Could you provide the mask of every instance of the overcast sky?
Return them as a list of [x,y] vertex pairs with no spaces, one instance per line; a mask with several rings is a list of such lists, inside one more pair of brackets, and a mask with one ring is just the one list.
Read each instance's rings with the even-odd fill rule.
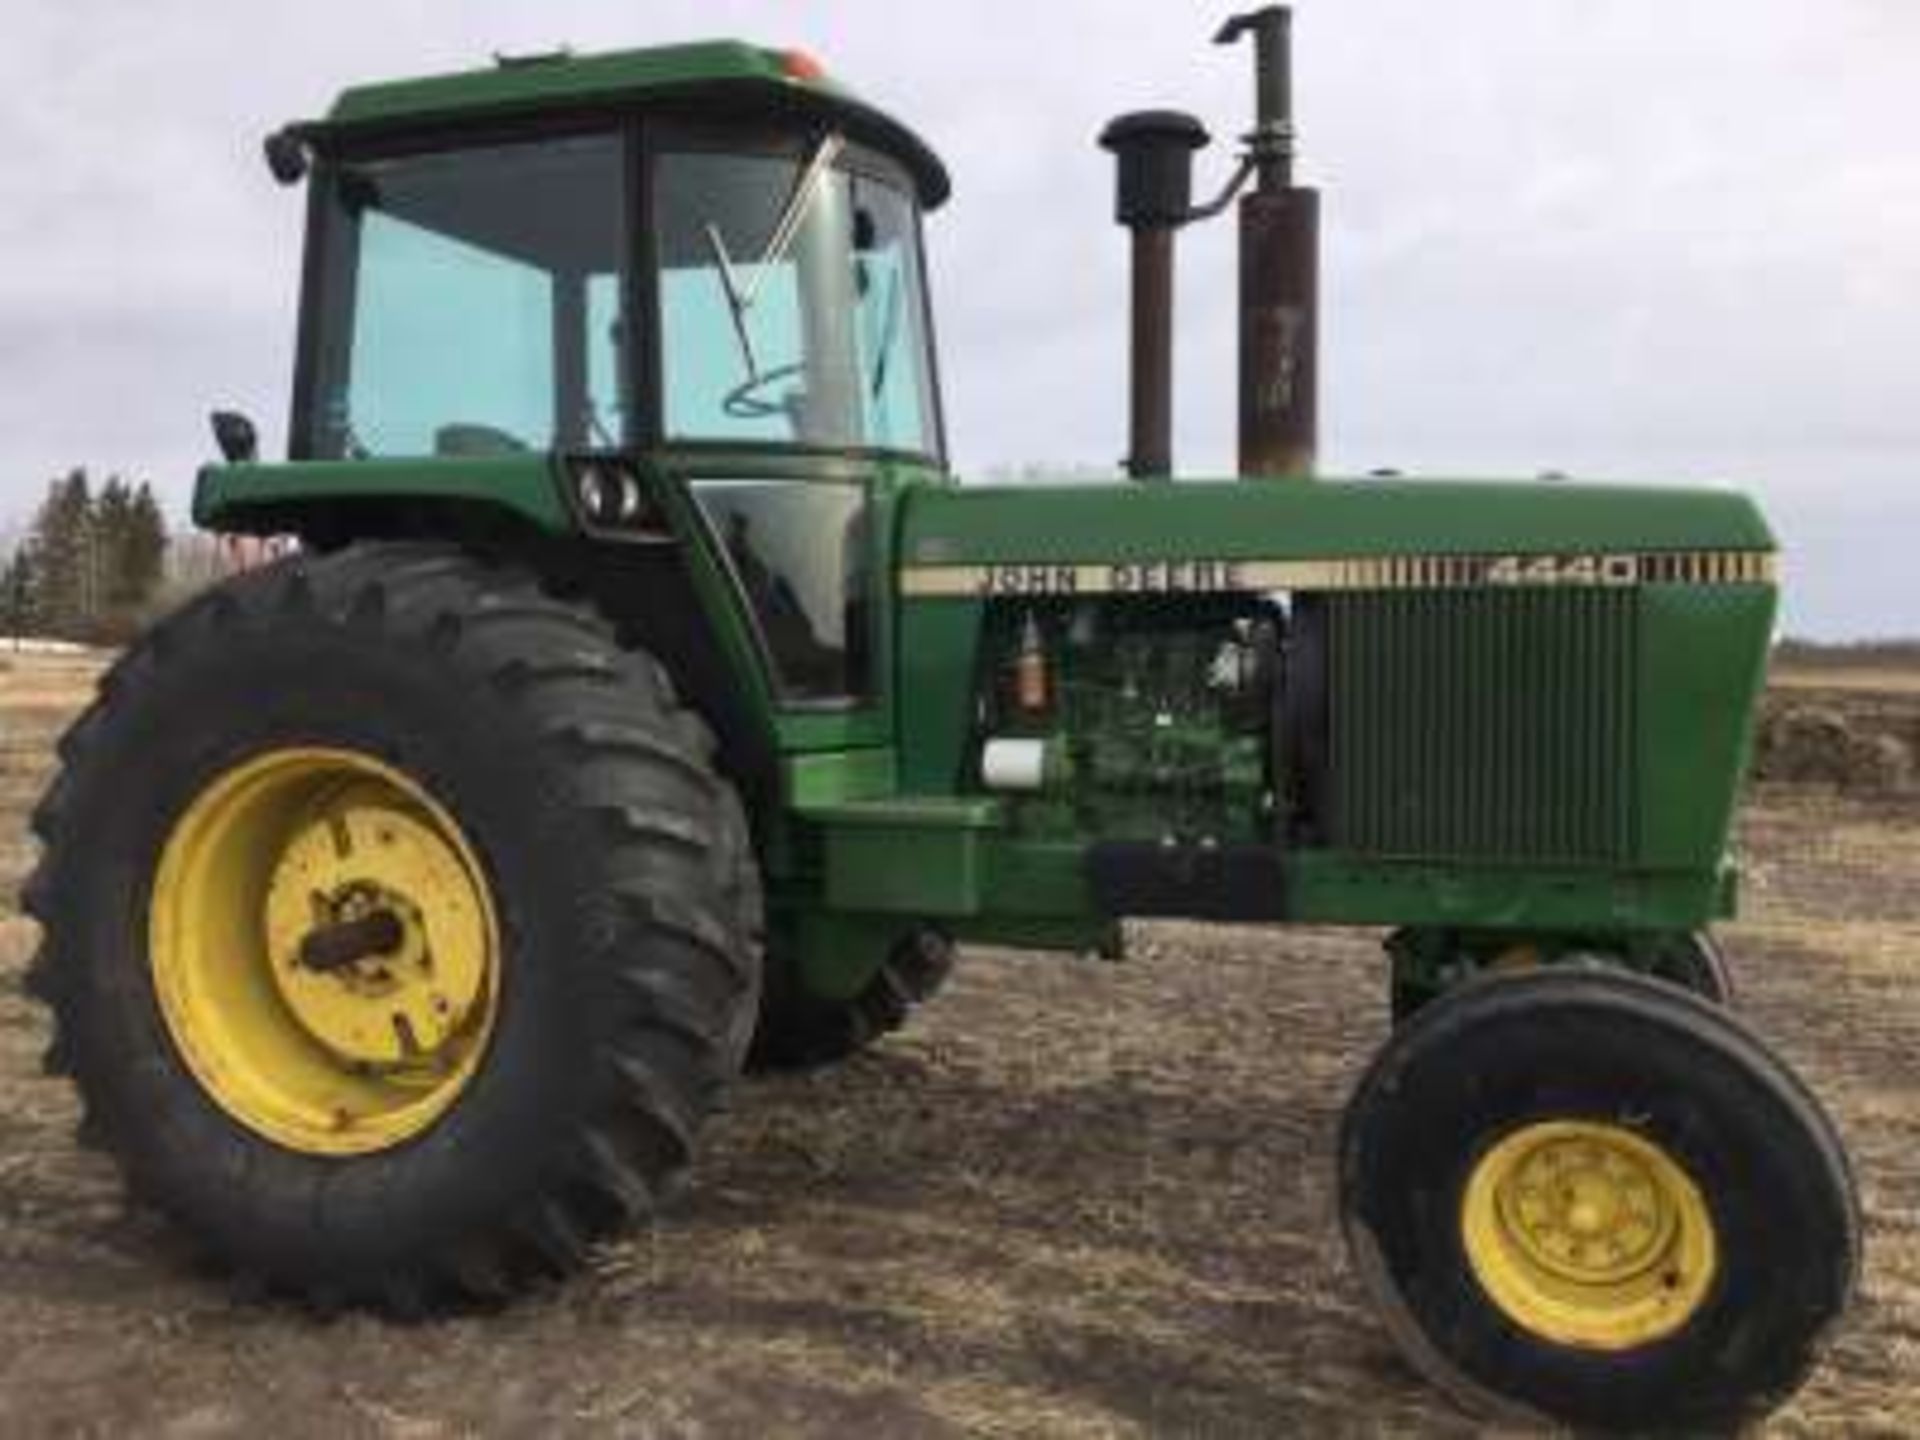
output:
[[[1550,468],[1619,479],[1730,481],[1760,492],[1789,548],[1790,627],[1824,635],[1920,633],[1920,592],[1907,551],[1920,522],[1912,462],[1920,448],[1920,10],[1909,0],[1301,0],[1296,43],[1304,176],[1327,191],[1324,418],[1327,469],[1527,474]],[[283,433],[300,226],[298,197],[271,184],[257,142],[279,120],[319,113],[345,82],[470,66],[497,51],[612,48],[726,34],[814,49],[838,75],[918,127],[953,167],[956,195],[930,231],[954,458],[964,475],[1027,462],[1109,463],[1124,451],[1125,238],[1111,224],[1111,171],[1093,136],[1114,112],[1163,103],[1196,112],[1218,137],[1199,170],[1211,190],[1250,111],[1248,59],[1206,43],[1229,6],[1117,0],[959,6],[875,0],[381,0],[292,5],[257,0],[3,0],[0,40],[0,516],[27,511],[48,477],[75,463],[150,479],[183,508],[215,404],[250,410],[275,449]],[[1189,474],[1230,469],[1233,445],[1232,226],[1220,221],[1182,241],[1177,464]]]

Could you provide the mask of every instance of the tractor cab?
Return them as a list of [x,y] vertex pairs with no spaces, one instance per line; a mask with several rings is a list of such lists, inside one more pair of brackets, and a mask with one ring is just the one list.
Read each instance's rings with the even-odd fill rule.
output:
[[613,539],[658,527],[665,490],[689,496],[718,558],[733,571],[772,697],[796,705],[856,705],[873,693],[868,509],[883,471],[941,469],[943,449],[921,246],[921,213],[946,196],[945,171],[917,137],[834,86],[809,57],[726,42],[576,59],[568,54],[501,61],[490,71],[347,90],[326,120],[284,128],[268,144],[276,175],[310,179],[310,224],[290,448],[295,461],[386,467],[406,463],[423,490],[483,462],[523,468],[535,489],[551,480],[582,525]]

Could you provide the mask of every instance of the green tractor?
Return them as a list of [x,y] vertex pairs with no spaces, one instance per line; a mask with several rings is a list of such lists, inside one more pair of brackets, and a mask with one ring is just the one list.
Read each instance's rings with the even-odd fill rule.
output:
[[[1775,615],[1774,539],[1749,500],[1717,489],[1314,478],[1317,196],[1293,184],[1287,12],[1269,8],[1226,27],[1257,42],[1259,115],[1224,194],[1194,204],[1198,122],[1166,111],[1126,116],[1107,131],[1135,256],[1132,475],[1109,484],[959,485],[947,469],[921,235],[949,180],[928,146],[800,55],[733,43],[509,59],[473,72],[358,87],[266,142],[275,178],[306,187],[308,218],[288,459],[263,461],[246,417],[220,414],[194,517],[219,535],[294,537],[291,553],[200,594],[128,650],[61,745],[62,770],[34,817],[45,855],[23,898],[45,931],[28,983],[56,1021],[48,1065],[78,1084],[88,1139],[225,1269],[274,1294],[409,1313],[489,1301],[581,1267],[594,1243],[657,1211],[742,1068],[825,1064],[867,1046],[938,988],[961,942],[1118,957],[1123,916],[1384,927],[1395,1027],[1352,1097],[1339,1141],[1340,1208],[1356,1271],[1414,1364],[1475,1406],[1588,1426],[1716,1426],[1779,1404],[1806,1376],[1856,1284],[1861,1226],[1843,1149],[1814,1099],[1736,1018],[1708,929],[1737,898],[1727,846]],[[1240,476],[1169,483],[1173,239],[1237,199],[1242,236]]]

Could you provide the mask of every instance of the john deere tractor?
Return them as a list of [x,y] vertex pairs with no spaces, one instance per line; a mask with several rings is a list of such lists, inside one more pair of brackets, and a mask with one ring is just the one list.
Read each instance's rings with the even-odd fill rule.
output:
[[[200,594],[130,648],[60,747],[64,766],[34,818],[45,856],[24,897],[45,935],[28,983],[53,1009],[51,1067],[75,1080],[89,1139],[116,1159],[130,1186],[254,1289],[409,1313],[496,1299],[582,1266],[593,1244],[661,1207],[742,1067],[824,1064],[871,1044],[939,986],[961,942],[1118,957],[1125,916],[1382,928],[1392,1036],[1356,1086],[1338,1141],[1340,1211],[1356,1272],[1414,1365],[1473,1405],[1586,1426],[1718,1426],[1776,1405],[1805,1377],[1856,1284],[1861,1228],[1843,1149],[1815,1100],[1736,1016],[1709,927],[1736,905],[1728,841],[1776,606],[1774,538],[1747,498],[1701,488],[1315,477],[1317,195],[1294,184],[1287,12],[1268,8],[1227,25],[1257,47],[1259,113],[1218,193],[1194,200],[1200,123],[1164,110],[1122,117],[1106,131],[1134,256],[1131,474],[1110,483],[963,485],[948,471],[921,236],[949,181],[929,146],[801,55],[735,43],[513,58],[465,73],[357,87],[265,144],[273,176],[306,189],[307,231],[287,459],[263,461],[246,417],[220,413],[194,517],[219,535],[288,537],[287,554]],[[1168,442],[1174,242],[1182,227],[1237,204],[1241,237],[1239,476],[1173,481]]]

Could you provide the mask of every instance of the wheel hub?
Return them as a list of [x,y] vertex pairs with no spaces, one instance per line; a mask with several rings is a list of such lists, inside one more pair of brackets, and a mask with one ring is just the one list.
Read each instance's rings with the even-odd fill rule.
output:
[[[289,840],[274,870],[266,900],[267,946],[277,987],[293,1016],[317,1041],[350,1062],[379,1067],[432,1068],[464,1029],[481,994],[482,919],[458,854],[427,823],[372,797],[347,797],[323,808]],[[328,938],[357,933],[369,942],[320,964],[312,963]]]
[[1658,1262],[1670,1242],[1677,1217],[1648,1165],[1636,1154],[1616,1146],[1570,1139],[1542,1143],[1520,1160],[1510,1182],[1501,1185],[1498,1196],[1504,1223],[1532,1261],[1571,1280],[1589,1283],[1623,1280]]
[[1551,1341],[1589,1348],[1624,1349],[1650,1342],[1683,1327],[1704,1301],[1717,1268],[1716,1239],[1709,1211],[1696,1185],[1676,1160],[1652,1141],[1620,1126],[1568,1121],[1527,1125],[1495,1145],[1472,1169],[1462,1203],[1462,1236],[1469,1264],[1489,1297],[1516,1324]]
[[189,802],[168,838],[153,885],[149,924],[154,987],[177,1052],[210,1097],[238,1121],[279,1144],[316,1155],[351,1155],[385,1149],[422,1132],[453,1104],[479,1066],[497,1012],[499,944],[490,891],[483,870],[455,821],[416,781],[381,761],[342,750],[289,749],[268,752],[217,777]]

